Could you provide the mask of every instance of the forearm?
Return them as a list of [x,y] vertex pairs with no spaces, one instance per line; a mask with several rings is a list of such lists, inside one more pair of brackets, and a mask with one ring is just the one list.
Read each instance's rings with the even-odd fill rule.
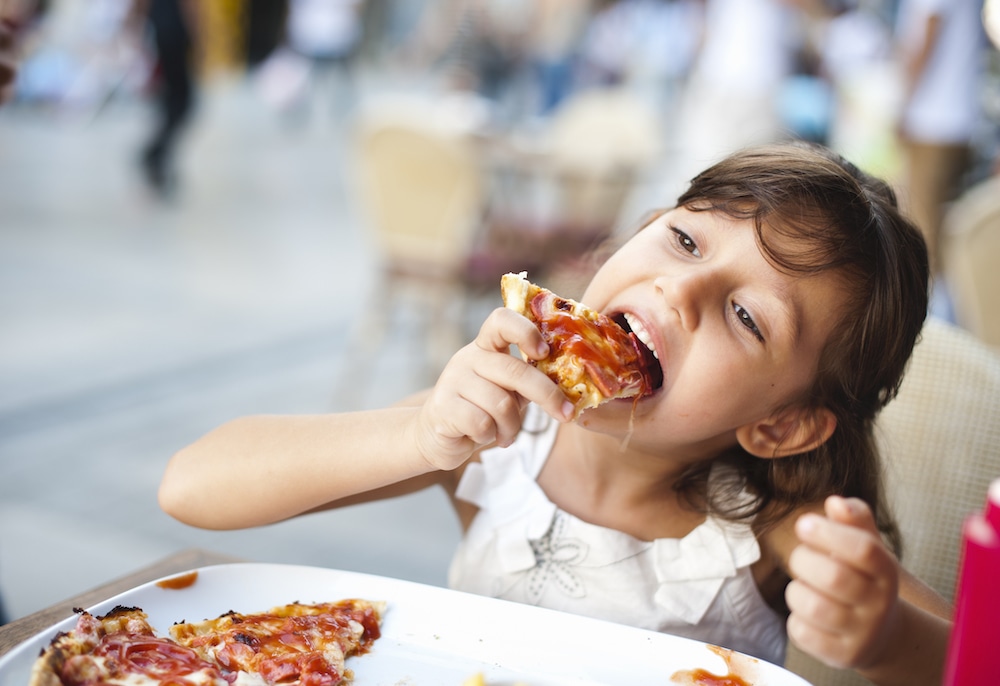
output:
[[234,529],[268,524],[334,503],[340,499],[376,489],[430,472],[432,468],[422,456],[409,432],[419,407],[399,407],[367,412],[302,416],[257,416],[238,419],[223,425],[177,453],[168,464],[159,491],[160,505],[168,514],[188,524],[208,529]]
[[246,528],[280,521],[306,512],[411,492],[437,482],[452,490],[458,470],[478,451],[490,445],[509,445],[520,432],[524,403],[535,402],[552,416],[567,418],[565,397],[557,385],[533,365],[509,354],[511,344],[533,352],[536,360],[549,353],[536,325],[508,308],[497,308],[487,319],[475,340],[457,352],[442,372],[433,389],[387,409],[353,413],[304,416],[254,416],[227,423],[175,454],[167,467],[159,492],[160,505],[168,514],[188,524],[209,529]]
[[905,601],[900,601],[895,624],[895,633],[890,639],[877,664],[864,669],[857,669],[858,673],[879,686],[941,686],[951,625],[949,621]]

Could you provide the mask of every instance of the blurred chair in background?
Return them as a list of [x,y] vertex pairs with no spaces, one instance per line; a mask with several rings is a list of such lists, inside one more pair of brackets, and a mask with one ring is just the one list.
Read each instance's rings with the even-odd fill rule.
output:
[[348,369],[362,369],[361,359],[378,354],[394,316],[416,310],[424,331],[424,382],[433,381],[443,364],[466,340],[463,324],[468,297],[468,264],[484,207],[484,184],[474,136],[476,116],[460,107],[450,108],[451,103],[396,99],[377,103],[360,111],[356,132],[355,181],[357,197],[379,261],[378,279],[372,298],[356,326],[347,359]]
[[942,243],[944,281],[949,293],[957,323],[990,345],[1000,350],[1000,177],[991,177],[968,190],[954,203],[945,216]]
[[903,69],[903,98],[898,111],[898,131],[904,154],[903,175],[899,197],[904,209],[924,234],[930,256],[932,278],[940,274],[943,265],[940,242],[945,206],[960,193],[974,159],[973,141],[982,115],[988,48],[982,22],[982,0],[900,0],[896,9],[896,45]]
[[453,353],[473,335],[468,308],[489,296],[499,305],[499,278],[505,271],[528,271],[532,279],[574,296],[579,282],[574,276],[590,274],[587,255],[614,233],[619,216],[636,183],[659,150],[661,130],[655,115],[637,97],[625,91],[601,90],[574,95],[554,114],[548,127],[529,138],[489,129],[491,110],[473,96],[449,93],[434,100],[399,97],[379,99],[360,109],[356,132],[356,192],[380,261],[379,280],[372,303],[356,326],[348,358],[351,369],[362,367],[357,356],[377,354],[392,315],[416,311],[426,331],[425,380],[430,383]]
[[551,125],[549,147],[550,166],[561,182],[561,223],[571,231],[602,237],[616,226],[619,216],[639,178],[659,156],[662,148],[662,133],[660,119],[644,101],[628,90],[588,90],[573,96],[556,112]]
[[571,96],[554,112],[546,127],[528,140],[515,138],[491,149],[492,187],[486,233],[478,255],[483,259],[530,271],[532,278],[571,297],[580,295],[566,291],[561,282],[573,279],[576,263],[616,232],[621,214],[634,190],[661,150],[663,130],[654,112],[636,95],[622,88],[585,90]]
[[[959,563],[962,525],[965,516],[982,509],[990,482],[1000,476],[1000,355],[968,332],[936,318],[928,319],[897,397],[882,412],[877,421],[877,434],[885,460],[888,497],[898,519],[904,540],[904,566],[951,602],[953,598]],[[828,668],[790,646],[786,666],[818,686],[845,686],[870,683],[852,672]]]

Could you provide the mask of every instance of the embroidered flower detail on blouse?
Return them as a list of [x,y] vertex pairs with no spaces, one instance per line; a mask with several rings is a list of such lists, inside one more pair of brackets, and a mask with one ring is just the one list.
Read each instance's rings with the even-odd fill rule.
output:
[[529,541],[536,560],[536,565],[529,573],[527,579],[527,595],[530,602],[538,604],[547,587],[553,586],[569,597],[580,598],[587,594],[584,586],[571,567],[577,565],[587,557],[588,545],[579,539],[563,537],[564,519],[558,512],[545,534],[539,539]]

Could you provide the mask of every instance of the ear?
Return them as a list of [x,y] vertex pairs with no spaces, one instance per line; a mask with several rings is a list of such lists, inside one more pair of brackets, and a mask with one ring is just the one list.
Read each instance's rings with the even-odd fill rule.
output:
[[749,453],[760,458],[778,458],[807,452],[821,445],[833,434],[837,423],[835,415],[826,407],[812,408],[793,406],[779,411],[771,417],[737,428],[737,441]]

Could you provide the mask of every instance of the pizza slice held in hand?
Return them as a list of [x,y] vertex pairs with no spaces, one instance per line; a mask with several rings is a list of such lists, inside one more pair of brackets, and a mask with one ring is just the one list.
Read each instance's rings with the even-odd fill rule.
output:
[[611,400],[625,398],[639,398],[650,394],[662,384],[662,368],[649,349],[638,340],[634,333],[628,331],[611,318],[573,300],[561,297],[527,280],[526,274],[505,274],[501,280],[501,292],[505,306],[518,312],[533,322],[539,329],[551,350],[546,359],[531,362],[557,383],[575,407],[577,416],[586,409],[596,407]]

